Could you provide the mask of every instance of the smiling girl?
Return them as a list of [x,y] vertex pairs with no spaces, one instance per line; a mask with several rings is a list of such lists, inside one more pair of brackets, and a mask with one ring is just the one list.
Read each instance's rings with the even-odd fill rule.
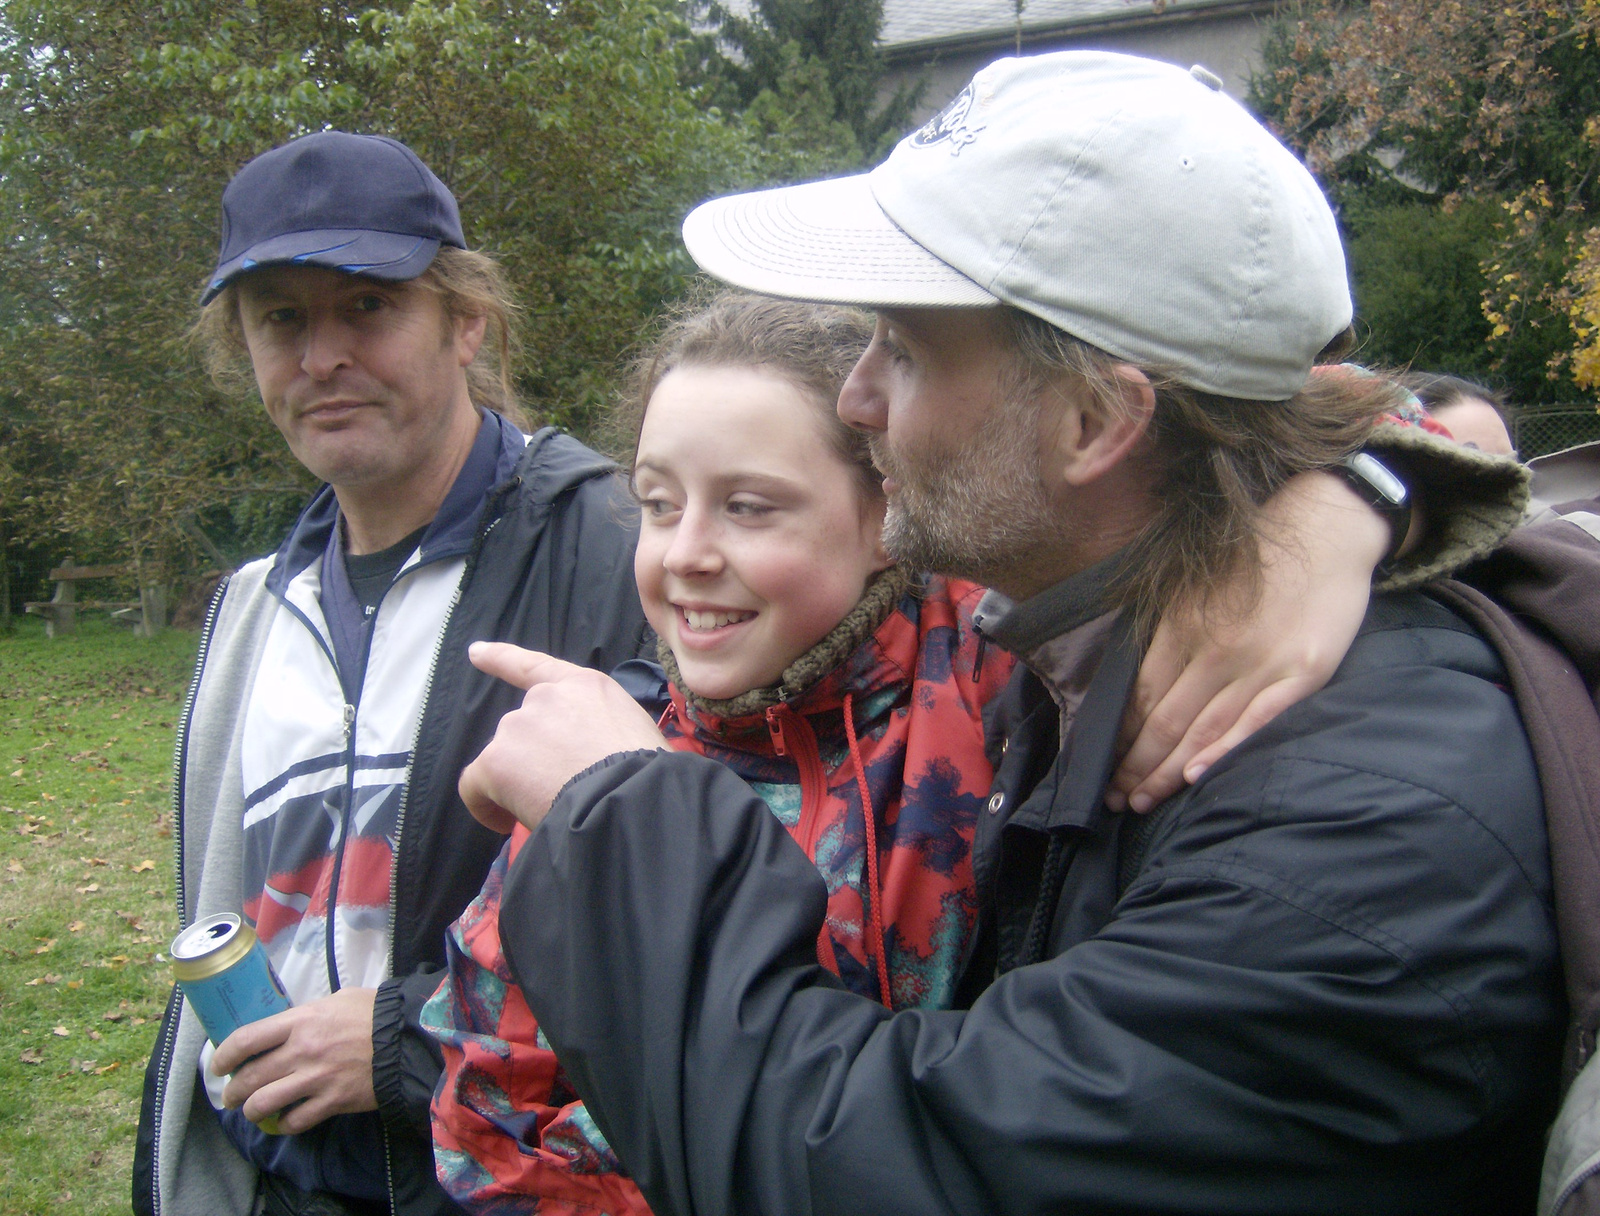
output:
[[[982,707],[1003,689],[1014,662],[1001,652],[984,652],[970,619],[982,590],[973,584],[908,574],[890,561],[879,541],[886,502],[863,435],[842,424],[832,408],[841,383],[871,336],[871,321],[857,312],[726,295],[669,328],[640,367],[637,401],[642,405],[632,482],[642,517],[634,570],[645,612],[658,636],[671,697],[661,725],[672,747],[700,752],[733,768],[757,790],[826,877],[830,896],[817,958],[850,989],[895,1008],[948,1006],[977,914],[970,857],[973,829],[991,785],[992,767],[983,750]],[[483,1212],[508,1206],[545,1211],[648,1211],[537,1033],[499,947],[496,915],[504,872],[528,833],[518,829],[477,901],[452,930],[449,981],[429,1004],[423,1020],[444,1047],[446,1070],[434,1102],[435,1150],[441,1179],[456,1200]]]

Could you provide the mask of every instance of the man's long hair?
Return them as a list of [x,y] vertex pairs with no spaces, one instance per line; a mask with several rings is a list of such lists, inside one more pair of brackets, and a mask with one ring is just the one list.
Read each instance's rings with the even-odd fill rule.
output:
[[[1125,563],[1111,590],[1118,606],[1131,610],[1139,635],[1147,637],[1170,604],[1191,602],[1209,611],[1246,612],[1259,594],[1263,566],[1261,505],[1297,473],[1333,465],[1361,447],[1379,416],[1401,403],[1405,392],[1384,376],[1313,374],[1303,389],[1287,402],[1232,398],[1197,390],[1160,369],[1141,368],[1154,388],[1155,406],[1147,437],[1155,515],[1127,550]],[[1007,308],[1009,335],[1023,382],[1040,388],[1068,374],[1088,387],[1097,408],[1114,417],[1127,409],[1115,367],[1124,362],[1027,313]],[[1325,349],[1318,362],[1335,362],[1349,347],[1348,330]],[[1220,603],[1214,593],[1225,587],[1245,590],[1245,598]]]

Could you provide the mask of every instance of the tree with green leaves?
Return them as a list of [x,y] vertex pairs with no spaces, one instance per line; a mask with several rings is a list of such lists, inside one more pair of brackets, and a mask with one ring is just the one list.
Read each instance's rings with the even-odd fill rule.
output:
[[761,139],[683,83],[681,49],[689,32],[675,4],[650,0],[574,0],[531,6],[493,0],[400,0],[388,5],[272,0],[8,0],[0,14],[0,360],[9,374],[0,423],[14,439],[0,458],[0,514],[31,537],[69,536],[78,559],[132,560],[158,578],[272,543],[306,482],[255,401],[232,397],[207,384],[184,340],[215,252],[221,187],[253,155],[303,132],[329,127],[393,134],[414,148],[455,190],[471,243],[502,258],[527,308],[527,337],[515,378],[537,416],[584,431],[608,405],[612,370],[641,325],[690,273],[676,230],[687,208],[710,193],[757,184],[795,151],[782,132]]
[[1521,402],[1569,399],[1600,382],[1600,303],[1600,258],[1586,263],[1585,251],[1600,247],[1600,5],[1593,0],[1513,0],[1486,6],[1465,0],[1373,0],[1363,4],[1304,0],[1272,30],[1264,48],[1265,69],[1252,82],[1251,101],[1303,155],[1334,197],[1350,232],[1359,312],[1372,329],[1371,346],[1380,357],[1499,377]]

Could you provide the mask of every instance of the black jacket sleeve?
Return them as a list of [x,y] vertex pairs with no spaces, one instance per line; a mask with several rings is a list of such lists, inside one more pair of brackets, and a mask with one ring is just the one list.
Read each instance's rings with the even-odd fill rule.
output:
[[[1001,975],[968,1010],[893,1014],[840,988],[814,962],[826,891],[815,869],[750,788],[710,761],[678,753],[617,756],[571,782],[512,868],[501,916],[502,938],[530,1005],[596,1120],[658,1213],[1508,1211],[1504,1159],[1533,1160],[1555,1077],[1560,1005],[1536,782],[1508,699],[1485,680],[1375,664],[1355,695],[1325,697],[1222,764],[1177,807],[1106,927],[1044,962]],[[1453,746],[1490,757],[1472,770],[1407,781],[1387,769]],[[1453,706],[1408,745],[1399,721],[1419,703]],[[1308,715],[1345,740],[1331,751],[1294,746]],[[1401,718],[1369,711],[1386,695]]]
[[438,1043],[420,1027],[420,1011],[445,977],[442,969],[431,967],[385,981],[379,988],[374,1005],[373,1049],[374,1088],[380,1114],[390,1132],[430,1138],[429,1107],[437,1080],[443,1069],[443,1058]]

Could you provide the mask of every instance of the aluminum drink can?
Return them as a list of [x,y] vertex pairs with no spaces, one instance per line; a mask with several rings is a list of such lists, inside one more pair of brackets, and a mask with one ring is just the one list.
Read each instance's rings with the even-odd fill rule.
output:
[[292,1003],[252,929],[236,914],[218,914],[199,921],[178,935],[170,950],[174,977],[199,1016],[213,1045],[219,1045],[240,1026],[291,1008]]
[[[246,1024],[291,1008],[292,1003],[253,930],[236,914],[218,914],[191,925],[173,940],[170,951],[174,977],[201,1021],[213,1046],[219,1046],[233,1031]],[[269,1115],[257,1124],[264,1130],[277,1135],[277,1115]]]

